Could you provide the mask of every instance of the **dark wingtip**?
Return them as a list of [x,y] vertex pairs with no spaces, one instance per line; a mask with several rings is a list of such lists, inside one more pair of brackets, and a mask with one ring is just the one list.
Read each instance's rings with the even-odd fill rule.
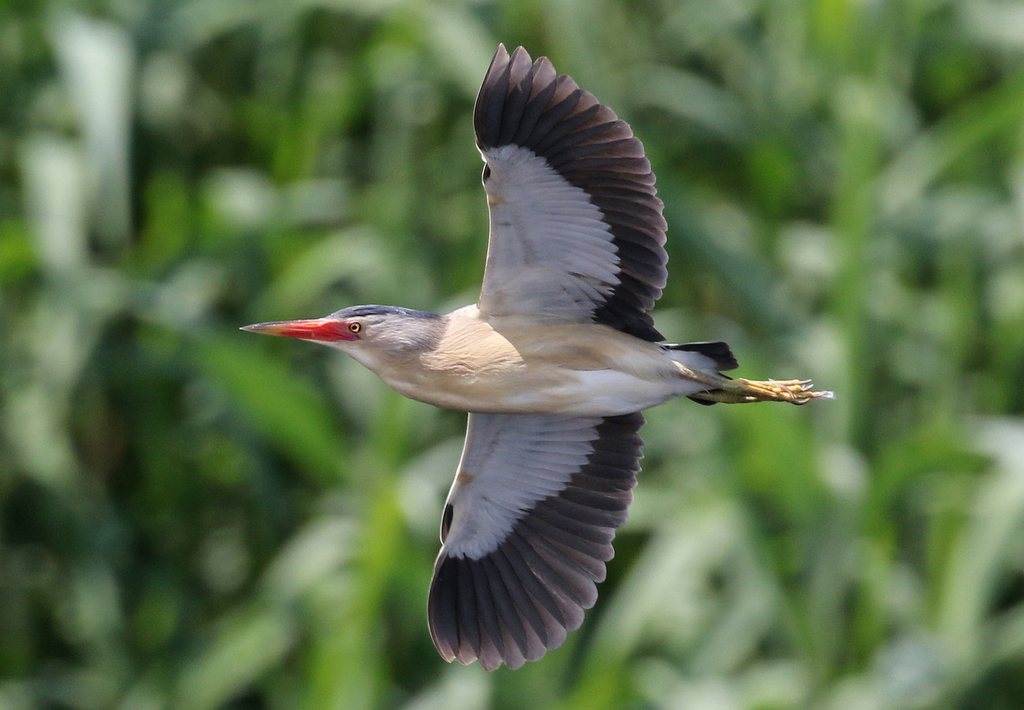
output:
[[[524,47],[520,45],[515,49],[511,55],[511,60],[514,62],[523,57],[525,57],[525,61],[526,61],[532,64],[533,62],[528,52]],[[499,43],[499,48],[504,46]]]
[[449,559],[446,552],[442,550],[435,564],[434,578],[428,596],[428,625],[431,637],[436,648],[444,660],[450,663],[455,660],[460,646],[458,628],[457,609],[457,594],[458,586],[457,571]]
[[511,59],[503,43],[500,43],[487,70],[476,100],[474,111],[474,125],[478,147],[483,149],[496,141],[500,132],[501,122]]

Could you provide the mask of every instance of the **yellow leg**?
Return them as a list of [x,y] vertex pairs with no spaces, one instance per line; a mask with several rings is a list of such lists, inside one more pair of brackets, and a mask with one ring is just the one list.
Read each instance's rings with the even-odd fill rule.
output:
[[708,390],[690,395],[691,398],[712,402],[731,403],[742,403],[768,401],[778,401],[801,405],[818,398],[833,399],[834,393],[827,391],[814,391],[810,380],[754,381],[742,378],[732,379],[719,374],[693,370],[677,363],[684,377],[709,386]]

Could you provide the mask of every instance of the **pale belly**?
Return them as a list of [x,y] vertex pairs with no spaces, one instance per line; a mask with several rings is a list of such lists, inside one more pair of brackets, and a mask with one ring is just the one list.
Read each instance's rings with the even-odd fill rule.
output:
[[573,371],[561,370],[541,379],[527,375],[492,378],[473,376],[432,377],[429,384],[415,378],[384,378],[391,387],[405,396],[443,408],[471,412],[533,414],[541,413],[604,416],[628,414],[658,405],[674,397],[699,391],[700,387],[677,377],[651,380],[612,370]]
[[509,393],[508,401],[512,408],[522,407],[538,412],[605,416],[627,414],[659,405],[677,395],[674,387],[678,382],[644,380],[632,375],[610,370],[572,372],[574,382],[536,392]]
[[448,409],[480,413],[559,414],[612,416],[631,413],[659,405],[672,397],[685,396],[706,388],[682,377],[678,366],[661,347],[596,324],[568,324],[544,325],[521,319],[505,319],[490,324],[481,320],[474,306],[450,313],[450,321],[436,348],[404,362],[381,362],[364,355],[360,361],[379,375],[387,384],[404,396]]

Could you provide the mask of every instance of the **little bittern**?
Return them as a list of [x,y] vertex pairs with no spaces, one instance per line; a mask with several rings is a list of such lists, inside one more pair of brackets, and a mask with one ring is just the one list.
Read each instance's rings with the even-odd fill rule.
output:
[[778,401],[800,404],[831,393],[814,391],[807,380],[749,381],[720,374],[738,366],[727,344],[720,342],[664,344],[648,313],[666,285],[665,219],[649,161],[629,126],[566,75],[558,76],[547,57],[534,62],[522,47],[511,55],[500,45],[485,76],[475,107],[474,122],[490,216],[490,233],[484,278],[478,302],[444,315],[380,305],[347,307],[324,318],[250,325],[245,330],[317,341],[340,349],[379,375],[391,388],[412,399],[469,413],[464,450],[442,514],[441,542],[428,601],[429,628],[435,645],[445,660],[479,661],[484,668],[517,667],[562,644],[596,600],[616,529],[625,522],[641,457],[641,411],[681,395],[706,404]]

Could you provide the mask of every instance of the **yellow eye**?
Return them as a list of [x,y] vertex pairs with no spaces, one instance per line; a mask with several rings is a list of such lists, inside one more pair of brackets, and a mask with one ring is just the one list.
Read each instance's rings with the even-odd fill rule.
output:
[[361,332],[362,328],[361,324],[358,322],[352,322],[348,324],[348,331],[354,334],[357,334]]

